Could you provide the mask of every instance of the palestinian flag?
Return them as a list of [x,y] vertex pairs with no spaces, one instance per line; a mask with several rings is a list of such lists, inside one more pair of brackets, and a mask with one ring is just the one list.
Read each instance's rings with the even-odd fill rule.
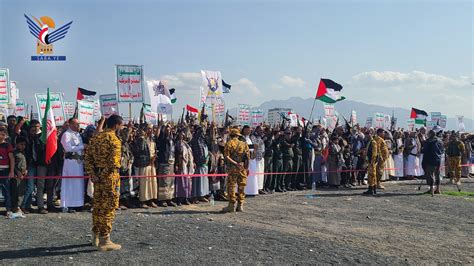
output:
[[45,163],[48,164],[50,163],[51,159],[57,150],[57,128],[56,128],[54,115],[52,109],[50,98],[50,91],[48,87],[47,94],[47,98],[45,112],[43,117],[42,124],[41,141],[45,144],[46,148],[45,157]]
[[428,115],[426,111],[414,108],[412,108],[410,117],[411,119],[415,119],[415,124],[420,124],[425,125],[426,123],[426,119]]
[[189,105],[186,105],[186,110],[192,115],[197,116],[199,112],[199,110],[198,109],[193,107]]
[[76,99],[78,100],[82,100],[88,97],[92,97],[96,95],[96,92],[94,91],[90,91],[79,87],[77,91],[77,95]]
[[223,93],[230,93],[231,87],[231,85],[226,83],[223,79],[222,81],[223,89]]
[[177,99],[176,97],[175,90],[176,89],[172,88],[169,90],[171,103],[174,103],[172,104],[176,103]]
[[323,79],[323,77],[320,81],[317,92],[316,97],[316,99],[318,99],[326,103],[334,103],[345,99],[345,97],[341,95],[342,85],[339,84],[329,79]]

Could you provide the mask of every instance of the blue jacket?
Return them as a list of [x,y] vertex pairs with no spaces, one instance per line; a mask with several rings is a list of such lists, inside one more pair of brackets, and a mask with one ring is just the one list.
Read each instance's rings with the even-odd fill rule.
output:
[[441,161],[441,157],[444,152],[444,148],[442,143],[437,137],[434,137],[427,139],[422,149],[423,157],[422,165],[439,166]]

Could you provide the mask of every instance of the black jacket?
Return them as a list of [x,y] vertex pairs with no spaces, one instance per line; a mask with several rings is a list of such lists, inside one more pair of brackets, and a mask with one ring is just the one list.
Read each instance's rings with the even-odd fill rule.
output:
[[41,138],[41,133],[39,133],[32,137],[30,137],[29,141],[30,149],[27,149],[26,155],[27,157],[27,161],[29,160],[30,161],[29,165],[35,166],[46,166],[45,158],[46,148],[45,144],[41,141],[40,136]]
[[143,137],[139,137],[134,141],[132,152],[133,150],[134,161],[133,165],[136,167],[146,167],[151,164],[149,163],[151,162],[150,149],[147,142],[146,138],[142,136]]
[[174,159],[175,147],[172,136],[166,137],[164,132],[161,132],[159,136],[156,139],[156,144],[158,156],[157,159],[157,164],[163,164],[174,163]]

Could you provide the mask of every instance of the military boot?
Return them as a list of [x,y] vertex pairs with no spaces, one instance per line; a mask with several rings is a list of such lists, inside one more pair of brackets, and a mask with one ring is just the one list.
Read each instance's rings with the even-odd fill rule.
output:
[[231,213],[235,212],[235,204],[230,202],[229,202],[228,206],[222,209],[221,212],[224,213]]
[[366,191],[362,194],[367,195],[373,195],[373,187],[371,186],[369,186],[367,191]]
[[243,212],[244,211],[243,207],[243,203],[239,202],[237,205],[236,211],[239,212]]
[[119,250],[121,249],[121,245],[116,244],[111,241],[109,235],[101,237],[99,239],[98,251],[108,251]]

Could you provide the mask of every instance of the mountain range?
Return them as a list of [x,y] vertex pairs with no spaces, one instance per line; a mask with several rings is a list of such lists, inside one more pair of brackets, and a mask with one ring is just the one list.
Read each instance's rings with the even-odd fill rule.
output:
[[[357,111],[357,122],[362,125],[365,125],[366,117],[374,117],[375,113],[393,114],[397,119],[397,127],[402,127],[407,128],[407,121],[409,118],[411,110],[397,107],[388,107],[360,102],[351,100],[344,100],[335,104],[336,111],[347,119],[349,119],[352,110]],[[314,102],[314,98],[310,98],[304,99],[300,97],[292,97],[285,100],[273,100],[267,101],[258,106],[254,106],[255,109],[260,109],[266,113],[273,108],[291,108],[296,113],[308,119]],[[312,117],[315,119],[324,116],[323,102],[316,100]],[[448,117],[447,125],[447,129],[453,130],[457,130],[458,125],[456,117]],[[464,122],[466,131],[474,131],[474,120],[469,118],[464,117]],[[228,113],[236,115],[239,110],[236,108],[231,108]],[[441,111],[439,110],[426,110],[428,114],[432,111]]]

